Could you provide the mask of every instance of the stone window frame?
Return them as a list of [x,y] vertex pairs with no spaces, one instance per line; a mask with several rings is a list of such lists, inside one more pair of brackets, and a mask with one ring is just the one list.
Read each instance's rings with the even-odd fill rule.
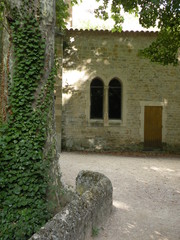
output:
[[[93,77],[88,81],[87,96],[87,106],[88,106],[86,110],[87,122],[89,126],[100,127],[104,126],[110,127],[125,126],[126,124],[126,109],[127,102],[126,89],[126,85],[124,81],[118,77],[114,76],[108,77],[102,77],[98,75]],[[91,98],[90,93],[91,89],[90,88],[92,80],[96,78],[98,78],[102,80],[104,84],[104,89],[103,108],[103,119],[91,119],[90,116],[90,110]],[[116,79],[120,82],[121,86],[121,119],[109,119],[108,116],[108,96],[109,84],[112,79]]]

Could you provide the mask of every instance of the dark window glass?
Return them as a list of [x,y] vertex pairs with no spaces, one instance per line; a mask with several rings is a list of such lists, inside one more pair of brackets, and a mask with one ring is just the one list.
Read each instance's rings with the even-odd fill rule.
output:
[[91,83],[91,101],[90,118],[93,119],[102,119],[103,117],[103,83],[100,79],[96,78]]
[[109,86],[109,94],[108,99],[109,97],[109,119],[121,119],[121,84],[118,79],[114,79],[110,81]]

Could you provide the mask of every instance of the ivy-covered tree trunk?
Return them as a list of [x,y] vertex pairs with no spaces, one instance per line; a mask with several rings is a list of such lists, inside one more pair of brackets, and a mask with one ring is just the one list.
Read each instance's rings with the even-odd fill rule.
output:
[[56,70],[54,60],[54,36],[55,14],[55,0],[6,0],[5,4],[3,42],[3,64],[2,79],[1,83],[2,87],[2,113],[3,125],[0,130],[0,187],[1,191],[0,198],[0,239],[26,239],[32,235],[37,229],[45,223],[50,216],[49,206],[56,208],[60,202],[59,195],[61,184],[57,158],[55,138],[54,115],[54,101],[53,97],[54,85],[54,78]]

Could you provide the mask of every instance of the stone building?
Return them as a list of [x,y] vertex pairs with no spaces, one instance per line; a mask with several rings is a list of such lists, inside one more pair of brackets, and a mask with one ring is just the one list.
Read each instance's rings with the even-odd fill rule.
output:
[[57,55],[62,68],[59,71],[56,84],[56,94],[55,109],[58,150],[114,151],[128,150],[132,150],[161,148],[180,151],[180,65],[176,66],[163,66],[157,63],[152,63],[148,60],[139,56],[139,50],[149,45],[156,37],[157,33],[151,32],[131,32],[113,33],[106,31],[99,31],[67,30],[64,36],[56,34],[56,41]]
[[[149,60],[139,56],[139,50],[149,45],[156,37],[157,33],[151,32],[132,32],[112,33],[107,31],[67,30],[63,40],[63,58],[62,55],[62,36],[57,36],[56,40],[58,52],[63,59],[62,79],[61,72],[57,82],[58,86],[57,90],[56,106],[58,141],[62,143],[62,149],[67,150],[110,151],[132,150],[161,148],[175,150],[180,150],[180,66],[163,66],[157,63],[153,63]],[[61,78],[62,80],[62,96],[61,93]]]

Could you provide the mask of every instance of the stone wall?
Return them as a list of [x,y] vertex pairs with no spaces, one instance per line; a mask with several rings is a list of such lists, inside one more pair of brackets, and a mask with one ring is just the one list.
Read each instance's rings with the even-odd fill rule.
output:
[[55,118],[56,132],[56,136],[57,150],[59,154],[61,151],[61,134],[62,128],[61,130],[62,120],[61,122],[62,116],[62,71],[63,53],[63,38],[62,34],[56,34],[55,42],[56,56],[58,65],[57,74],[55,85],[55,91],[54,89],[55,99]]
[[29,240],[49,240],[53,239],[76,240],[82,240],[89,239],[92,233],[92,229],[98,227],[101,223],[107,219],[111,213],[112,209],[112,185],[110,181],[107,177],[102,174],[94,172],[86,171],[81,171],[78,175],[76,179],[76,190],[79,195],[76,199],[71,202],[63,211],[59,213],[43,227],[41,228],[39,232],[33,235]]
[[[144,106],[162,106],[162,140],[165,145],[178,148],[180,147],[180,67],[168,66],[164,66],[150,61],[139,56],[138,51],[149,45],[156,37],[158,33],[137,32],[111,33],[107,31],[88,31],[68,30],[64,42],[65,49],[64,54],[63,77],[62,116],[62,148],[68,150],[81,150],[100,151],[104,150],[117,151],[124,149],[138,150],[142,148],[144,140]],[[100,77],[103,81],[106,89],[110,80],[115,77],[119,79],[122,85],[122,120],[108,120],[106,116],[101,120],[94,120],[90,119],[90,83],[94,77]]]

